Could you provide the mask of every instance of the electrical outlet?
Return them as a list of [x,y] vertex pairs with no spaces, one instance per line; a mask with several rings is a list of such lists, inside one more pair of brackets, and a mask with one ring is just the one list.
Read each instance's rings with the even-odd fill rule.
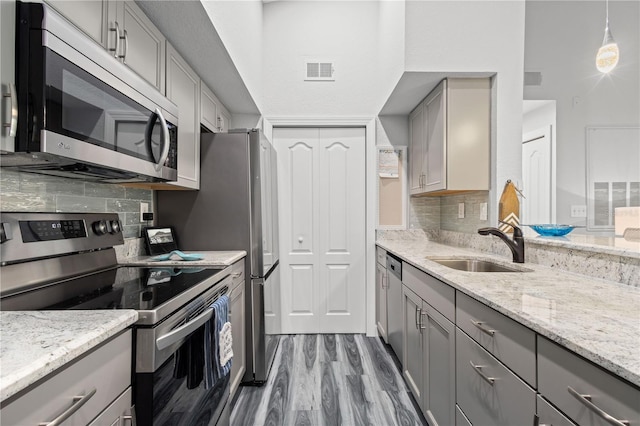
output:
[[587,206],[585,205],[571,205],[571,217],[574,218],[586,218],[587,216]]
[[458,206],[458,217],[459,219],[463,219],[465,216],[465,207],[464,203],[459,203]]
[[149,203],[143,202],[141,202],[140,205],[140,220],[141,222],[145,220],[144,219],[143,214],[149,212]]
[[479,219],[483,221],[489,220],[488,219],[488,203],[480,203],[480,215]]

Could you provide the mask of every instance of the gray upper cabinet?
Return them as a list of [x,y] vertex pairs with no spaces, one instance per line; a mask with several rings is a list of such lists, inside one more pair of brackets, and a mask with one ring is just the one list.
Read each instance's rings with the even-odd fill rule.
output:
[[201,79],[200,86],[201,90],[200,99],[201,104],[200,115],[200,123],[209,130],[215,133],[223,132],[227,132],[230,120],[230,115],[224,106],[209,87]]
[[178,138],[178,178],[176,182],[170,182],[157,189],[185,188],[190,189],[199,189],[200,179],[200,78],[171,45],[167,42],[167,85],[166,96],[178,106],[179,113]]
[[2,29],[2,36],[0,39],[0,92],[2,96],[0,107],[0,150],[8,152],[14,152],[14,137],[17,124],[17,95],[15,85],[15,2],[11,1],[0,1],[0,26]]
[[113,6],[109,8],[109,23],[110,33],[114,33],[119,24],[121,33],[118,57],[130,68],[155,87],[162,93],[165,93],[165,38],[133,1],[115,1],[115,15]]
[[[45,0],[50,5],[82,31],[88,35],[99,44],[105,48],[114,47],[116,42],[115,37],[115,33],[109,34],[108,27],[109,0],[82,1],[72,0]],[[107,39],[112,41],[110,46]]]
[[489,189],[490,157],[490,80],[486,78],[457,78],[444,80],[410,113],[410,195],[442,194],[457,191]]
[[161,92],[165,93],[165,38],[133,1],[111,0],[81,1],[59,0],[47,0],[47,2],[77,27],[85,33]]

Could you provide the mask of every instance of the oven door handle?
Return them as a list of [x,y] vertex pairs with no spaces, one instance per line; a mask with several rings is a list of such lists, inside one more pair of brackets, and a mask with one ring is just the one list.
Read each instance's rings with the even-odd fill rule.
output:
[[205,312],[199,315],[187,323],[156,339],[156,345],[159,350],[162,350],[178,342],[209,321],[213,315],[213,308],[207,308]]

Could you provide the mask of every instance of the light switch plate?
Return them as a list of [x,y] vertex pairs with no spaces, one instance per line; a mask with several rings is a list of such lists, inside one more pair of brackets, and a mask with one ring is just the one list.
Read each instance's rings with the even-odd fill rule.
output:
[[586,218],[587,216],[587,206],[585,205],[571,205],[571,217],[574,218]]
[[141,222],[144,221],[143,214],[149,212],[149,203],[143,202],[141,202],[140,205],[140,220]]
[[489,220],[488,219],[488,203],[480,203],[480,210],[479,219],[483,221]]
[[458,217],[459,219],[463,219],[465,216],[465,207],[464,203],[459,203],[458,206]]

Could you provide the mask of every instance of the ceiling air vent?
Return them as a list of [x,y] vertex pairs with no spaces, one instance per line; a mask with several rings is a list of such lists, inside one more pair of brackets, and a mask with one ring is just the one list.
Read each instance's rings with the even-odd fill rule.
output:
[[527,86],[541,86],[542,84],[542,76],[541,72],[525,72],[524,75],[524,85]]
[[306,73],[305,80],[310,81],[334,81],[334,68],[332,62],[306,62],[306,68],[305,66]]

